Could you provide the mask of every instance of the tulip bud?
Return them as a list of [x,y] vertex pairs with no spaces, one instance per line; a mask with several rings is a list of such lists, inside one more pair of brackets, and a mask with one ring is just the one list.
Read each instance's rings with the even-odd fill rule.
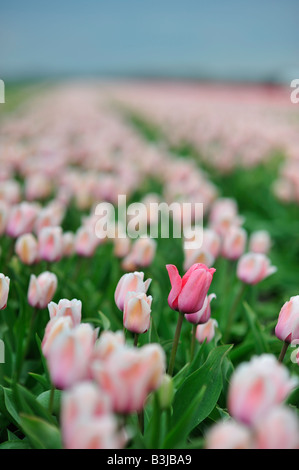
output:
[[81,317],[82,301],[75,299],[69,300],[65,299],[61,299],[58,304],[51,302],[48,305],[49,314],[51,319],[55,317],[71,317],[73,325],[79,325],[81,321]]
[[162,410],[167,409],[171,406],[173,400],[174,394],[174,387],[172,378],[168,374],[164,374],[162,378],[161,384],[158,390],[157,389],[159,403]]
[[126,296],[125,301],[123,315],[123,323],[125,328],[130,331],[134,333],[140,334],[145,333],[149,329],[150,325],[150,318],[152,297],[148,296],[144,293],[128,292]]
[[215,294],[211,294],[207,296],[206,297],[203,306],[198,312],[191,314],[185,314],[185,317],[188,322],[195,324],[202,324],[206,323],[210,319],[211,311],[210,303],[216,296]]
[[10,282],[10,278],[1,273],[0,276],[0,310],[6,309],[8,297],[9,291]]
[[213,425],[211,429],[207,432],[205,449],[249,449],[252,447],[251,438],[251,434],[248,428],[232,420],[223,421]]
[[115,302],[119,310],[123,311],[124,307],[125,299],[128,292],[146,293],[151,282],[151,278],[144,282],[143,280],[144,276],[144,272],[135,272],[133,273],[128,273],[123,275],[120,279],[117,285],[115,292]]
[[35,275],[31,274],[29,286],[28,291],[28,301],[31,306],[41,309],[45,308],[49,304],[53,297],[55,293],[57,286],[57,278],[55,274],[47,271],[40,274],[37,278]]
[[61,258],[63,253],[63,249],[62,228],[60,227],[45,227],[41,229],[38,235],[39,255],[40,259],[50,262],[57,261]]
[[240,280],[245,283],[254,285],[261,281],[272,274],[276,272],[277,268],[270,265],[270,260],[264,254],[258,253],[245,253],[239,260],[237,267],[237,275]]
[[299,424],[296,412],[286,406],[281,405],[273,408],[258,422],[255,428],[255,448],[260,449],[299,449]]
[[15,251],[18,256],[23,263],[29,265],[33,264],[37,260],[38,256],[38,244],[36,238],[30,233],[22,235],[17,239],[15,247]]
[[208,268],[203,264],[194,264],[185,274],[182,279],[180,276],[175,265],[167,265],[166,267],[169,275],[172,288],[168,297],[168,303],[171,308],[185,314],[198,312],[203,306],[207,292],[212,281],[213,275],[216,270],[213,268]]
[[208,343],[214,338],[215,334],[215,328],[218,327],[218,322],[214,319],[210,318],[212,319],[209,320],[205,323],[197,326],[196,331],[196,339],[200,342],[198,343],[202,343],[206,340],[207,344]]
[[239,258],[244,252],[247,238],[247,233],[243,228],[234,226],[230,227],[224,237],[222,248],[222,256],[226,258],[231,260],[235,260]]
[[249,250],[250,252],[266,254],[270,251],[271,245],[271,240],[270,236],[268,232],[264,230],[260,230],[260,231],[253,232],[250,237],[249,244]]
[[230,414],[236,419],[242,423],[251,425],[264,418],[269,411],[275,405],[282,403],[288,396],[292,390],[297,384],[297,380],[290,378],[288,369],[277,361],[276,357],[269,354],[264,354],[258,357],[253,357],[248,363],[244,363],[238,366],[232,376],[230,383],[228,398],[228,406]]

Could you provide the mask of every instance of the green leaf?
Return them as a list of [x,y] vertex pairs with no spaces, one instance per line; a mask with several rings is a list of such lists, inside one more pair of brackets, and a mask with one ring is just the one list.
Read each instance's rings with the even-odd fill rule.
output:
[[21,414],[21,426],[25,435],[26,435],[34,448],[39,449],[61,449],[62,447],[61,435],[59,429],[55,426],[49,423],[38,417],[24,414]]
[[24,440],[19,440],[7,441],[0,444],[0,449],[32,449],[32,447],[27,439],[22,439]]
[[171,430],[165,440],[164,447],[171,448],[186,438],[193,428],[195,427],[207,417],[214,408],[221,392],[222,386],[222,372],[221,367],[223,359],[232,347],[231,345],[224,345],[216,348],[211,351],[205,363],[196,371],[191,374],[183,383],[176,393],[173,405],[173,413],[171,421]]
[[28,374],[33,378],[45,388],[49,388],[50,385],[49,382],[45,376],[38,374],[30,372]]
[[262,328],[259,322],[255,313],[245,300],[243,303],[243,305],[245,309],[247,319],[249,327],[250,328],[254,338],[255,343],[255,347],[257,354],[261,354],[265,352],[269,352],[269,349],[263,333]]
[[[39,404],[41,405],[46,409],[50,408],[49,407],[50,398],[51,394],[51,390],[47,390],[39,395],[36,399]],[[53,412],[55,415],[59,415],[60,408],[61,394],[62,394],[60,390],[55,390],[54,392],[53,407]]]

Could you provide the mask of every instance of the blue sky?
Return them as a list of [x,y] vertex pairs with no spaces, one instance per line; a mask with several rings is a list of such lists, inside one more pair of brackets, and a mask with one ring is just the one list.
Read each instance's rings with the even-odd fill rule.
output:
[[34,76],[116,74],[137,74],[187,76],[206,76],[214,78],[251,79],[274,78],[278,80],[289,79],[299,76],[299,0],[59,0],[0,0],[0,76],[4,78]]

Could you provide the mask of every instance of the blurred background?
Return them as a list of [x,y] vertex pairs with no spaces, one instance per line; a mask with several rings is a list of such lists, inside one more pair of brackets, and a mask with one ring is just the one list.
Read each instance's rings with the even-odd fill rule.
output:
[[0,77],[6,82],[37,79],[51,79],[73,77],[137,77],[214,80],[280,83],[289,84],[292,79],[299,77],[299,56],[298,52],[299,34],[298,22],[299,12],[299,0],[211,0],[87,0],[65,1],[26,0],[2,0],[0,10]]

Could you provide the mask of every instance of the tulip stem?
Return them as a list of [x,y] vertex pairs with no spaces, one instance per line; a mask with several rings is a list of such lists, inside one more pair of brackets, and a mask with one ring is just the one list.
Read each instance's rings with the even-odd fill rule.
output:
[[195,323],[192,327],[192,334],[191,345],[190,362],[192,362],[194,355],[196,340],[196,334],[197,326]]
[[288,342],[284,341],[280,354],[278,360],[281,364],[283,361],[288,348],[289,344]]
[[173,345],[171,353],[168,371],[168,374],[172,377],[173,373],[175,362],[176,354],[180,336],[183,321],[184,317],[184,314],[180,313],[178,315],[178,319],[174,338]]
[[138,333],[135,333],[134,336],[134,347],[137,347],[138,345],[138,337],[139,337]]
[[233,324],[235,318],[235,314],[237,309],[244,294],[245,290],[247,286],[245,283],[242,283],[236,296],[228,315],[226,327],[223,336],[223,343],[227,343],[228,340],[230,335],[231,328]]

